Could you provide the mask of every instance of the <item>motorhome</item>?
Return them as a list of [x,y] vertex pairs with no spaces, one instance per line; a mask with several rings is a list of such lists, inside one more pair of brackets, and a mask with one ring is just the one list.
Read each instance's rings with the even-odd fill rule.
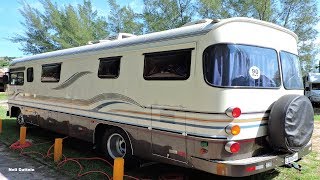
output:
[[309,98],[311,102],[316,104],[320,103],[320,73],[308,73],[308,74],[305,79],[305,95]]
[[109,158],[122,157],[128,162],[133,156],[141,158],[200,170],[224,176],[247,176],[263,172],[286,164],[290,164],[300,159],[311,151],[311,144],[310,140],[313,129],[313,111],[311,103],[304,95],[297,49],[297,36],[293,32],[274,24],[249,18],[239,18],[218,20],[207,19],[189,23],[179,28],[164,31],[118,39],[15,59],[10,65],[8,113],[11,117],[15,117],[20,125],[30,124],[91,142]]

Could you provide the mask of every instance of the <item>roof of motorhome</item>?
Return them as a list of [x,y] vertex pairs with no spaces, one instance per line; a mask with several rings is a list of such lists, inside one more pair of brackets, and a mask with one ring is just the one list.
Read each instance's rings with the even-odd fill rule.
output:
[[187,37],[203,34],[205,34],[211,30],[232,22],[246,22],[263,25],[269,27],[285,32],[293,36],[297,41],[297,35],[291,31],[278,25],[258,20],[252,18],[238,17],[219,20],[215,20],[207,19],[198,21],[195,23],[188,23],[182,27],[164,31],[151,33],[118,40],[103,42],[96,44],[88,45],[66,49],[50,52],[19,58],[13,60],[9,65],[14,65],[17,63],[27,61],[38,60],[55,57],[67,55],[72,55],[91,52],[101,50],[116,48],[147,43],[166,40]]

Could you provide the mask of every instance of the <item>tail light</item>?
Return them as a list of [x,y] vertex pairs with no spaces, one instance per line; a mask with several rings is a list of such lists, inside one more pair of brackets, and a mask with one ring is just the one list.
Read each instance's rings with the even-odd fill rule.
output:
[[240,149],[240,144],[238,142],[230,141],[232,142],[228,142],[225,146],[225,150],[229,152],[230,153],[238,153]]
[[225,113],[230,117],[234,118],[238,118],[241,114],[241,109],[237,107],[231,107],[227,109]]

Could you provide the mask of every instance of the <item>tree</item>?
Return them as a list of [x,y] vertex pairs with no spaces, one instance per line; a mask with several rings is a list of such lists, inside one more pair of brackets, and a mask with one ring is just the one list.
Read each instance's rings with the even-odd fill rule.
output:
[[23,8],[19,11],[25,18],[25,22],[22,23],[25,28],[25,33],[21,35],[17,34],[10,41],[22,44],[22,51],[26,54],[35,54],[67,48],[79,46],[87,44],[88,41],[97,40],[106,38],[108,34],[107,29],[107,24],[105,18],[97,16],[97,11],[93,11],[92,8],[91,2],[84,0],[82,5],[81,3],[76,7],[69,5],[59,8],[57,4],[53,4],[50,0],[40,0],[44,8],[44,12],[42,13],[37,9],[33,8],[24,1],[22,2]]
[[229,0],[223,1],[218,0],[214,1],[206,0],[198,0],[198,12],[201,17],[206,18],[226,18],[239,16],[250,17],[275,23],[291,30],[297,34],[299,38],[298,44],[298,48],[303,71],[305,74],[312,66],[318,51],[314,42],[318,33],[315,29],[316,24],[319,22],[317,3],[315,0],[250,0]]
[[192,17],[194,16],[193,11],[194,6],[191,0],[143,0],[144,4],[143,17],[145,24],[146,28],[145,32],[152,32],[159,31],[176,28],[181,26],[191,21]]
[[279,14],[277,19],[276,19],[275,23],[279,24],[293,31],[298,35],[299,39],[298,46],[299,50],[300,60],[302,64],[303,74],[308,73],[312,68],[318,52],[318,48],[316,46],[315,41],[318,33],[315,28],[316,25],[319,21],[317,3],[315,0],[285,0],[279,2],[281,6],[281,10],[278,10]]
[[130,6],[126,6],[121,8],[120,7],[116,2],[115,0],[108,0],[109,5],[111,10],[110,11],[110,15],[108,16],[109,24],[109,28],[112,33],[115,34],[122,32],[136,34],[142,34],[143,32],[143,23],[138,21],[140,21],[140,16],[139,14],[134,12],[132,8]]

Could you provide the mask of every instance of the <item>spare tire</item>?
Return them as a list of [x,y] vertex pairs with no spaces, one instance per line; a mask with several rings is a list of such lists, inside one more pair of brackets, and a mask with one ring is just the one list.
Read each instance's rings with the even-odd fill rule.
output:
[[307,145],[311,138],[314,126],[314,113],[312,105],[310,101],[306,96],[298,95],[285,95],[278,99],[273,105],[270,112],[268,126],[269,142],[274,150],[293,153],[293,152],[297,152]]

